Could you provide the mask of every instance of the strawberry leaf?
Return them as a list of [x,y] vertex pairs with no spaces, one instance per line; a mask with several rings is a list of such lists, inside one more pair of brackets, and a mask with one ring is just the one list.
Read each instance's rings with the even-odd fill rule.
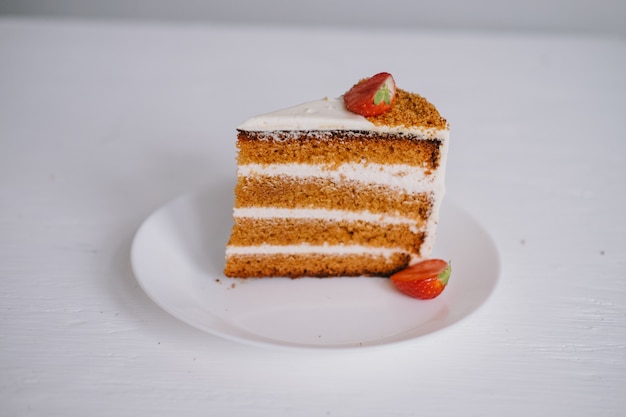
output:
[[448,282],[451,274],[451,263],[450,261],[445,269],[438,277],[439,280],[443,286],[447,285]]
[[388,87],[386,83],[380,88],[379,88],[374,97],[374,104],[377,105],[381,103],[384,100],[387,105],[390,105],[391,101],[391,92]]

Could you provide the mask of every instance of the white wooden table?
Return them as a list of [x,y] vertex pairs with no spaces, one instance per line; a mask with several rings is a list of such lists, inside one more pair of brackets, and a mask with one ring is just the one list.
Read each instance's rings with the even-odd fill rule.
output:
[[[518,415],[617,416],[626,413],[626,44],[623,39],[546,35],[352,31],[204,26],[176,26],[0,19],[0,416],[301,416]],[[413,342],[376,350],[324,351],[275,350],[236,343],[199,331],[168,315],[143,293],[131,271],[129,253],[134,232],[151,212],[178,195],[215,181],[234,182],[235,126],[252,115],[317,98],[342,94],[356,79],[384,70],[393,73],[400,87],[426,95],[450,121],[453,128],[447,192],[488,230],[498,247],[502,268],[498,287],[480,310],[451,328]]]

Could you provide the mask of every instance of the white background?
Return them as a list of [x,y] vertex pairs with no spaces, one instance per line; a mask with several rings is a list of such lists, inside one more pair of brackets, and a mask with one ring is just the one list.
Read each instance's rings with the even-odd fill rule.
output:
[[226,1],[206,0],[142,0],[128,1],[120,0],[98,1],[72,0],[3,0],[0,4],[0,13],[20,15],[59,16],[157,20],[185,22],[189,21],[219,23],[270,24],[274,25],[356,27],[372,30],[395,28],[450,30],[488,30],[605,33],[626,36],[626,2],[622,0],[522,0],[510,1],[488,0],[443,0],[439,1],[409,0],[387,0],[383,1],[363,0],[232,0]]

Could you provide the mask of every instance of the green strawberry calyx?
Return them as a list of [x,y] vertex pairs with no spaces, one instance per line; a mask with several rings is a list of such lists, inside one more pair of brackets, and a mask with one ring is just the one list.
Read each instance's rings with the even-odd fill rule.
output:
[[443,286],[446,286],[449,280],[451,273],[451,262],[448,262],[448,264],[444,270],[438,275],[438,279]]
[[391,103],[392,93],[388,85],[387,81],[379,88],[374,96],[374,104],[377,105],[383,101],[388,105],[392,104]]

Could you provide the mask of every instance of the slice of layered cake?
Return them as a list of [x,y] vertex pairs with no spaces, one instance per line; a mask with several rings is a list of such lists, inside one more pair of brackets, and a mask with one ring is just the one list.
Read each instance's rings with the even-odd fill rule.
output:
[[444,178],[449,138],[448,124],[433,105],[419,95],[397,89],[391,75],[382,73],[358,83],[342,97],[315,101],[250,119],[238,127],[238,164],[234,211],[234,225],[226,250],[225,275],[231,277],[273,277],[388,276],[431,255],[444,188]]

